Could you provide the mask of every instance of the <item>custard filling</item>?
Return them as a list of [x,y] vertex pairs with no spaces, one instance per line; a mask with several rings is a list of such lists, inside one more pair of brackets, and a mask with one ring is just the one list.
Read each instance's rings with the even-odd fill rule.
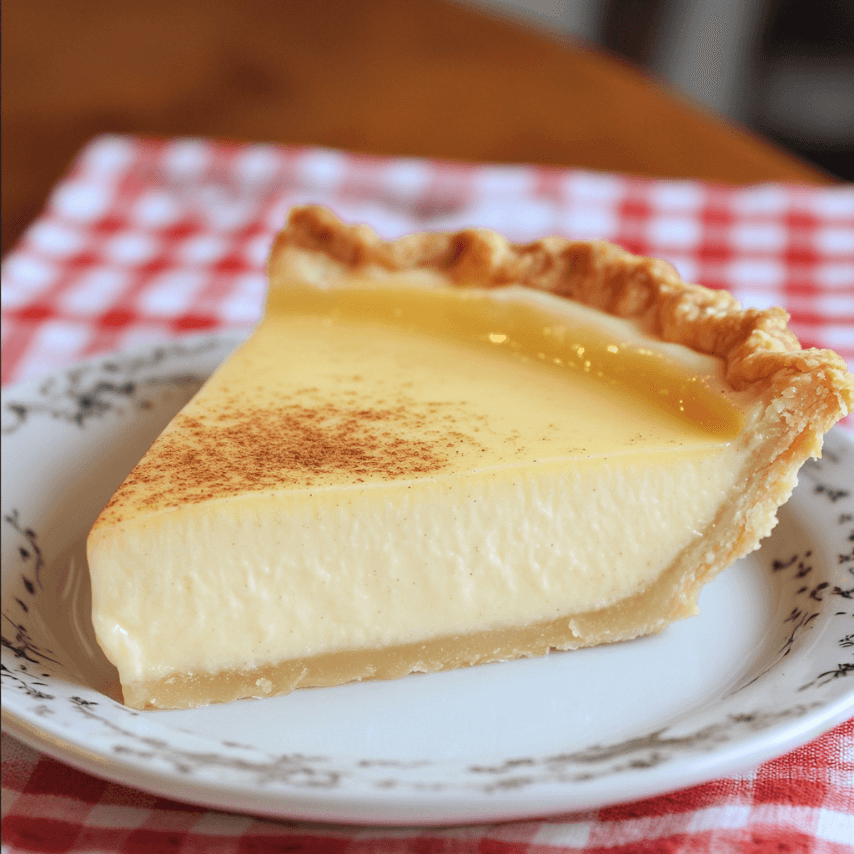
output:
[[299,656],[260,666],[237,667],[215,671],[184,671],[123,684],[124,702],[135,707],[185,708],[215,702],[223,703],[246,697],[260,698],[289,692],[297,688],[329,687],[367,679],[391,680],[413,673],[426,673],[547,654],[553,650],[568,650],[589,645],[588,634],[594,630],[598,644],[663,629],[671,620],[692,615],[696,609],[690,607],[677,612],[667,608],[679,583],[678,573],[671,570],[664,573],[642,592],[601,609],[527,625],[438,637],[419,642],[400,643],[377,649],[353,649],[311,656]]
[[[714,523],[721,495],[731,486],[742,419],[716,359],[652,340],[633,325],[555,298],[509,287],[498,291],[349,287],[330,290],[296,286],[272,289],[265,320],[161,435],[103,512],[89,540],[93,574],[93,618],[100,645],[119,668],[128,703],[162,705],[201,680],[211,700],[264,695],[300,684],[324,684],[440,667],[434,648],[468,663],[541,651],[542,627],[551,627],[553,647],[584,645],[573,616],[603,611],[651,589],[661,574]],[[388,664],[365,666],[359,651],[379,649]],[[328,677],[316,662],[338,662],[339,676]],[[629,516],[616,508],[614,497],[636,510]]]

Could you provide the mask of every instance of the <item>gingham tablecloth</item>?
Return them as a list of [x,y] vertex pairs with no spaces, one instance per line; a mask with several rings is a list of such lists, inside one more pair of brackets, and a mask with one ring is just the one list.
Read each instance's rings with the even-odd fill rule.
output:
[[[634,252],[668,258],[687,280],[730,289],[748,306],[784,305],[792,315],[792,326],[805,345],[832,347],[854,365],[854,188],[771,185],[731,188],[681,180],[650,180],[576,170],[491,166],[366,157],[319,149],[106,137],[91,142],[52,194],[44,211],[3,264],[3,384],[53,370],[87,356],[200,331],[250,327],[260,316],[265,286],[263,267],[272,237],[292,204],[326,203],[346,220],[367,222],[387,238],[415,230],[491,226],[522,242],[548,234],[615,241]],[[225,814],[174,802],[93,778],[3,736],[3,852],[444,852],[703,852],[849,852],[854,850],[854,721],[849,721],[808,745],[746,774],[636,803],[538,821],[449,829],[379,829],[322,827]]]

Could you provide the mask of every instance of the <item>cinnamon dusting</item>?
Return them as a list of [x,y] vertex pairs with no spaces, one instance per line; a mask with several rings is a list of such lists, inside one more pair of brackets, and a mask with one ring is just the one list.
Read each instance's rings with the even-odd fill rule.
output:
[[[440,473],[460,451],[482,449],[472,434],[472,412],[463,413],[464,403],[400,399],[395,402],[380,400],[361,405],[348,394],[337,400],[314,399],[313,389],[301,389],[300,399],[272,408],[246,408],[232,401],[214,413],[178,414],[171,428],[150,451],[145,465],[134,470],[106,508],[114,513],[131,500],[138,506],[164,508],[245,493],[284,487],[306,488],[330,482],[341,484],[399,480]],[[466,421],[468,431],[459,428]]]

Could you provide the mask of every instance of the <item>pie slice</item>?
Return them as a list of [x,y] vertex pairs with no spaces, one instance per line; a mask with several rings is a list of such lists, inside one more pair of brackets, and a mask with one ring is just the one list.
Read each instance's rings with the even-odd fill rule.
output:
[[854,404],[854,384],[841,359],[829,351],[801,350],[781,310],[742,310],[730,295],[683,283],[667,263],[632,256],[613,245],[550,238],[519,247],[488,231],[415,235],[385,243],[365,227],[346,227],[323,208],[295,209],[272,249],[266,318],[166,428],[99,516],[87,541],[98,642],[119,671],[126,704],[136,707],[180,708],[371,678],[388,678],[620,641],[662,631],[670,622],[693,615],[701,586],[768,535],[805,459],[820,454],[822,436]]

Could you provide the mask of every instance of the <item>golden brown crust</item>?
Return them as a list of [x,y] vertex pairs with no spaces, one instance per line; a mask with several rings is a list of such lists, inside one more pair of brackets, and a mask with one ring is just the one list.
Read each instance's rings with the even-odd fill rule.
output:
[[665,261],[635,256],[608,242],[583,242],[550,237],[527,244],[512,244],[494,231],[471,229],[453,233],[421,233],[386,242],[365,225],[347,226],[325,208],[309,206],[292,210],[286,228],[277,236],[271,257],[271,274],[285,274],[296,253],[324,258],[326,278],[341,274],[394,273],[423,269],[434,271],[456,286],[498,287],[515,283],[551,292],[620,317],[642,319],[651,331],[666,340],[724,360],[728,382],[738,391],[762,385],[776,390],[793,385],[811,390],[809,421],[822,433],[854,407],[854,383],[841,357],[829,350],[803,349],[787,326],[788,314],[782,309],[743,309],[729,293],[683,282],[674,268]]

